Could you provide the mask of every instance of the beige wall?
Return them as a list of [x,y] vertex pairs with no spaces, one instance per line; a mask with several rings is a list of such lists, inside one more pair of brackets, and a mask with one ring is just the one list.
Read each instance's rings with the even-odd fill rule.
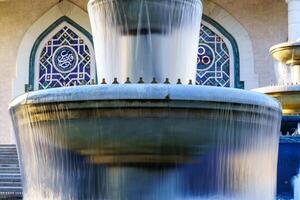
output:
[[[59,0],[11,0],[7,2],[0,2],[0,143],[9,143],[13,142],[11,134],[12,130],[7,108],[12,97],[12,83],[16,73],[16,59],[19,45],[27,29],[40,17],[49,9],[59,2]],[[269,47],[275,44],[287,40],[287,6],[284,0],[212,0],[217,4],[226,10],[243,25],[248,32],[253,42],[255,62],[255,68],[256,72],[259,76],[259,82],[261,86],[267,85],[274,81],[273,63],[271,58],[268,54]],[[86,0],[69,0],[85,10],[86,10]]]
[[[16,60],[17,56],[18,48],[23,37],[28,28],[40,17],[52,7],[59,2],[57,0],[11,0],[7,2],[0,2],[0,72],[0,143],[9,143],[13,142],[11,123],[8,111],[9,102],[11,101],[12,97],[12,92],[13,88],[12,84],[16,74]],[[79,6],[85,6],[86,0],[74,0],[74,3]]]
[[274,66],[272,57],[268,53],[270,47],[278,43],[287,41],[288,35],[288,19],[287,21],[288,10],[287,5],[284,0],[211,0],[215,3],[224,8],[228,12],[237,20],[241,23],[248,32],[253,43],[255,71],[258,75],[259,79],[259,85],[264,86],[269,85],[275,82]]

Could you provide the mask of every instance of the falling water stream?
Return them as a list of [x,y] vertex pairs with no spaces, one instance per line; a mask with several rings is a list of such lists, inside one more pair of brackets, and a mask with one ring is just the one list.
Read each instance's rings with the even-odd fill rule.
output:
[[276,80],[277,78],[276,83],[280,85],[285,85],[290,84],[292,83],[291,66],[288,65],[284,63],[277,62],[276,61],[274,65]]
[[294,196],[294,200],[300,200],[300,172],[298,175],[293,178]]
[[132,82],[137,82],[141,76],[146,83],[150,83],[154,77],[159,83],[163,83],[167,77],[171,83],[176,83],[179,78],[186,84],[192,79],[193,83],[196,78],[196,68],[198,44],[202,13],[202,5],[201,0],[91,0],[88,7],[94,39],[96,55],[97,55],[98,75],[100,79],[105,78],[108,83],[112,82],[114,78],[118,78],[119,83],[124,83],[128,76]]

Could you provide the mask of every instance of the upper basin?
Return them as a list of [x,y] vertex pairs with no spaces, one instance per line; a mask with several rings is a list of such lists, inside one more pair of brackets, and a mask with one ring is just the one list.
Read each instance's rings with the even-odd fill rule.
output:
[[273,46],[270,50],[270,52],[274,58],[278,61],[282,63],[285,63],[289,65],[300,65],[300,43],[299,41],[297,42],[289,42],[283,43]]
[[88,6],[88,10],[91,22],[91,26],[93,34],[97,66],[98,79],[105,79],[107,83],[112,83],[115,78],[121,83],[124,83],[129,77],[132,82],[138,82],[141,77],[147,83],[151,83],[154,77],[158,83],[164,83],[167,77],[174,84],[180,78],[182,83],[188,84],[189,80],[195,80],[196,74],[197,54],[202,13],[202,0],[90,0]]

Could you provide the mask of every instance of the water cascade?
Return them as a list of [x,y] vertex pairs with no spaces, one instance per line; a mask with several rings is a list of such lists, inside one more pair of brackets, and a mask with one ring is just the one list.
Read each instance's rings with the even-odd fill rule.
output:
[[192,199],[271,200],[275,198],[276,186],[276,171],[281,107],[278,102],[265,95],[249,91],[192,85],[196,76],[196,64],[198,37],[202,11],[202,0],[90,0],[88,4],[95,44],[98,76],[102,84],[43,90],[27,93],[15,99],[10,106],[10,110],[20,153],[23,179],[25,200],[97,200],[188,200]]

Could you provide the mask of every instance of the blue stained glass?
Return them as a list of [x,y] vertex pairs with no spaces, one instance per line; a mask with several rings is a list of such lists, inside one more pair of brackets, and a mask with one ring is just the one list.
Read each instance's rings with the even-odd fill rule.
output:
[[44,46],[40,55],[39,62],[39,89],[45,89],[59,87],[76,85],[83,84],[88,84],[92,83],[91,74],[91,59],[90,51],[84,40],[78,36],[75,32],[70,29],[69,27],[65,26],[52,37]]
[[197,65],[197,74],[196,83],[201,85],[205,85],[226,87],[230,87],[230,60],[229,51],[226,44],[223,39],[210,29],[202,24],[201,29],[199,43]]

